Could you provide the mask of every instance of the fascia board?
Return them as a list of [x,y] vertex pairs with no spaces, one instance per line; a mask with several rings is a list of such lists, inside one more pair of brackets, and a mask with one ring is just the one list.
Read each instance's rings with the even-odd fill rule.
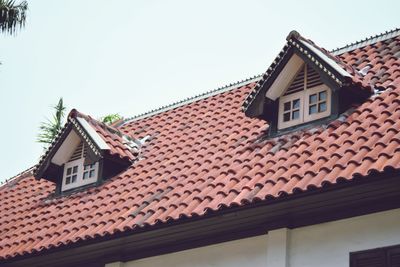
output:
[[318,49],[316,48],[312,45],[305,41],[301,40],[299,41],[304,45],[319,57],[341,75],[344,77],[351,77],[351,75],[341,67],[333,60],[326,55]]
[[82,127],[90,137],[100,150],[109,150],[110,148],[108,145],[102,138],[90,125],[85,119],[78,117],[76,119]]

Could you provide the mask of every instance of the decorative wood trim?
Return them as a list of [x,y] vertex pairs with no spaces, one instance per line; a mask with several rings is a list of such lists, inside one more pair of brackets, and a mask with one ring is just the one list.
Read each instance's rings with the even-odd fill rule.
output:
[[100,147],[98,147],[97,143],[93,141],[93,140],[90,134],[87,133],[85,129],[81,126],[80,122],[73,118],[70,118],[71,123],[73,124],[76,130],[81,137],[82,138],[82,142],[83,140],[95,154],[96,156],[100,156],[102,155],[102,151]]
[[293,55],[294,51],[293,47],[286,44],[284,47],[263,76],[245,100],[243,106],[243,110],[246,116],[251,117],[262,117],[265,119],[264,109],[266,89],[269,88],[275,79],[278,72],[280,72],[291,57]]
[[98,134],[89,124],[85,119],[78,117],[76,119],[80,124],[85,131],[91,138],[91,139],[96,145],[100,150],[108,150],[110,149],[108,145]]
[[60,133],[53,142],[47,150],[41,157],[33,172],[36,179],[38,179],[42,178],[43,174],[49,166],[51,163],[51,159],[57,151],[62,144],[65,139],[73,128],[72,124],[68,122],[67,122],[63,129],[62,129]]

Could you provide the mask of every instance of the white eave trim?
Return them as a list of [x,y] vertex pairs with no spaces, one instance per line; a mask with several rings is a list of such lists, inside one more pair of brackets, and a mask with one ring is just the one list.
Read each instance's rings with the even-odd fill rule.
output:
[[350,77],[351,77],[351,75],[341,67],[333,60],[312,45],[305,41],[301,40],[300,41],[300,42],[312,51],[323,60],[332,67],[339,73],[343,76]]
[[266,97],[272,100],[275,100],[281,96],[285,92],[297,75],[301,69],[304,65],[304,61],[298,56],[294,53],[293,55],[286,64],[267,92]]
[[85,119],[78,117],[77,116],[77,121],[79,122],[82,127],[91,138],[100,150],[108,150],[110,149],[106,142],[102,139],[99,135],[90,125]]

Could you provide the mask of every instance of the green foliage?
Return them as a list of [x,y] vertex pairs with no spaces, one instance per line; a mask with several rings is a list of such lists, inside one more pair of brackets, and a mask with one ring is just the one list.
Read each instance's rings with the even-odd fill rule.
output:
[[46,121],[41,123],[37,140],[37,142],[44,144],[45,146],[52,143],[52,142],[59,133],[61,130],[65,122],[64,120],[66,107],[64,105],[63,100],[64,99],[60,98],[57,105],[53,107],[54,111],[54,113],[52,119],[46,119]]
[[[39,133],[37,137],[37,142],[43,144],[45,148],[54,141],[54,140],[61,131],[65,123],[65,114],[66,108],[63,102],[63,98],[60,98],[56,106],[52,107],[54,113],[52,119],[48,119],[40,124]],[[98,119],[102,122],[108,125],[110,125],[115,122],[122,119],[123,117],[117,113],[115,114],[110,114]]]
[[101,121],[106,124],[109,125],[110,125],[117,121],[122,119],[123,117],[117,113],[113,114],[110,114],[105,116],[100,119],[100,121]]
[[26,14],[28,9],[28,5],[26,1],[23,1],[18,4],[15,3],[15,0],[0,0],[0,32],[3,32],[11,34],[15,34],[18,27],[21,28],[25,25],[26,18]]

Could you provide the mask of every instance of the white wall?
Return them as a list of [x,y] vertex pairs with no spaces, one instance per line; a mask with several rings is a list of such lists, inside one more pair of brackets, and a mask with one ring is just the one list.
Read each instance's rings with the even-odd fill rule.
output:
[[[199,248],[118,264],[105,266],[132,267],[151,267],[155,266],[172,267],[229,267],[235,266],[268,267],[286,266],[291,267],[331,267],[349,266],[349,252],[356,251],[391,245],[400,244],[400,209],[383,212],[300,228],[287,231],[277,230],[266,235],[218,244],[210,246]],[[284,257],[281,262],[275,257]]]
[[168,267],[225,267],[245,266],[260,267],[265,266],[267,246],[267,235],[251,238],[250,238],[199,248],[189,250],[175,253],[138,260],[123,264],[123,267],[153,267],[157,266]]
[[337,221],[299,228],[291,230],[289,246],[289,267],[305,267],[320,266],[331,267],[349,266],[349,252],[357,251],[374,248],[393,245],[400,244],[400,209],[393,210]]

